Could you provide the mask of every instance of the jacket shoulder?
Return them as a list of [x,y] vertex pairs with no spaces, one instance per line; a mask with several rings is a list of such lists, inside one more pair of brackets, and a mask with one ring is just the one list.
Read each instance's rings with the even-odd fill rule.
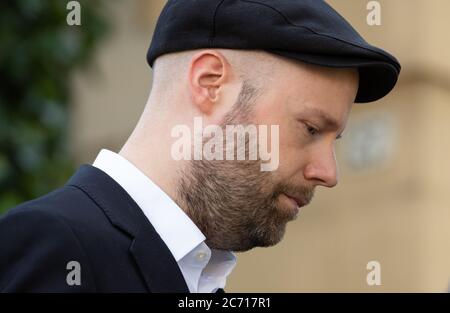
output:
[[[51,211],[21,206],[16,209],[13,209],[0,219],[0,273],[0,291],[5,292],[72,292],[89,291],[95,288],[90,277],[90,271],[85,253],[77,237],[66,221]],[[71,264],[83,264],[80,284],[77,284],[77,279],[73,280],[69,279]]]

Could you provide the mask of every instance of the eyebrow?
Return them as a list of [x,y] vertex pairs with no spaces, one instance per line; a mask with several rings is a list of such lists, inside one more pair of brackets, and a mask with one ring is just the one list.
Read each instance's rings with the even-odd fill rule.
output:
[[315,115],[322,119],[329,128],[339,129],[340,128],[340,124],[338,120],[331,116],[327,113],[317,108],[309,107],[305,107],[301,112],[301,113],[305,113],[309,115]]

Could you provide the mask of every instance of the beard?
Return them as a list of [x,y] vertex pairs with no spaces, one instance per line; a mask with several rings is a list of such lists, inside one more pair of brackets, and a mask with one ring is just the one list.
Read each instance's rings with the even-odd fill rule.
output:
[[[184,210],[206,237],[206,244],[213,249],[236,251],[247,251],[255,247],[265,247],[272,246],[280,242],[284,235],[287,223],[297,217],[286,203],[279,200],[282,194],[292,195],[306,203],[313,198],[313,187],[298,184],[292,181],[276,181],[273,172],[261,172],[261,160],[191,160],[180,174],[177,186],[177,201]],[[227,125],[249,125],[256,97],[254,88],[245,83],[236,103],[221,123],[222,129]],[[249,141],[246,137],[245,146],[248,152]]]

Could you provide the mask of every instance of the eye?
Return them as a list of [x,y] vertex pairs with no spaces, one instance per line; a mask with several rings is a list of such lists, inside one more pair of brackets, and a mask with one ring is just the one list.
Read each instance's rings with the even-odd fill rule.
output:
[[308,132],[309,135],[314,136],[320,131],[316,128],[305,123],[305,127],[307,132]]

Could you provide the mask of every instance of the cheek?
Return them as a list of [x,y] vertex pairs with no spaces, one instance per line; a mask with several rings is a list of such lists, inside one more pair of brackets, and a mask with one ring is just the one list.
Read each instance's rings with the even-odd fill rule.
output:
[[[304,130],[302,130],[299,123],[293,117],[291,113],[286,110],[282,106],[277,109],[271,108],[269,111],[271,104],[266,103],[262,104],[258,104],[259,110],[255,114],[255,123],[258,125],[267,125],[270,134],[270,125],[278,125],[279,129],[279,137],[274,139],[278,142],[279,160],[279,165],[277,170],[273,171],[274,178],[277,180],[283,180],[297,174],[305,165],[305,161],[306,144],[304,138]],[[270,146],[272,139],[269,135],[267,144]]]
[[301,141],[301,139],[297,132],[290,131],[284,132],[280,131],[279,161],[279,166],[275,174],[277,175],[277,179],[282,180],[289,180],[296,176],[300,174],[306,166],[307,160],[307,149]]
[[279,174],[283,177],[290,177],[298,175],[304,169],[306,165],[303,156],[298,151],[293,150],[287,151],[280,152],[280,159]]

